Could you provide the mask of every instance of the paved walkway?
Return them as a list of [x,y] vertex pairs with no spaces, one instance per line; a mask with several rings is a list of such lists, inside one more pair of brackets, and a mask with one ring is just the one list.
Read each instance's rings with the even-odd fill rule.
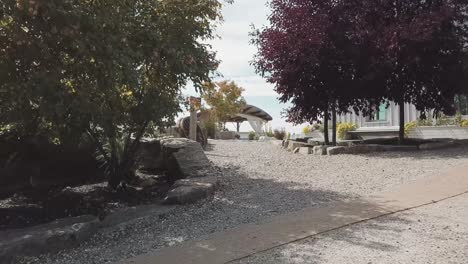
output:
[[142,255],[121,263],[147,264],[152,263],[201,263],[205,264],[212,263],[227,263],[278,247],[334,230],[384,216],[430,204],[468,193],[468,165],[447,172],[442,175],[428,179],[417,181],[393,191],[365,199],[333,203],[326,207],[306,209],[298,212],[272,218],[260,223],[240,226],[233,229],[211,235],[202,240],[196,241],[190,241],[174,247],[165,248],[152,254]]

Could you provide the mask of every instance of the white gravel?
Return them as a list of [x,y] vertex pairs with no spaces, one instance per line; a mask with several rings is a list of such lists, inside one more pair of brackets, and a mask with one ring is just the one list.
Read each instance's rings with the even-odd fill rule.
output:
[[223,141],[213,141],[213,150],[206,153],[217,167],[217,172],[222,181],[222,187],[212,200],[189,206],[181,206],[170,214],[163,217],[147,217],[97,235],[90,241],[75,249],[63,251],[57,254],[25,259],[21,263],[78,263],[82,264],[93,263],[108,263],[176,244],[188,240],[202,237],[209,234],[242,224],[254,222],[266,217],[299,210],[306,207],[318,206],[331,201],[348,199],[359,196],[363,196],[389,189],[414,179],[429,176],[448,168],[468,162],[468,147],[463,147],[446,150],[418,152],[392,153],[381,153],[369,155],[307,156],[287,152],[279,147],[267,142]]
[[287,245],[249,257],[240,261],[231,262],[234,264],[258,264],[262,263],[295,264],[311,263],[316,264],[354,264],[358,263],[373,264],[468,264],[468,193],[439,203],[415,209],[329,232],[318,236]]

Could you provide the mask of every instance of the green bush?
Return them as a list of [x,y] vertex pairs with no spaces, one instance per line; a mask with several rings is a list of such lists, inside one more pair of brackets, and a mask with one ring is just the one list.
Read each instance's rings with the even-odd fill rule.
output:
[[305,126],[302,130],[302,133],[306,135],[310,133],[311,133],[313,128],[309,125]]
[[459,124],[460,124],[461,127],[468,127],[468,119],[463,119],[465,120],[461,120]]
[[274,131],[272,131],[271,126],[267,132],[266,131],[266,136],[271,138],[276,136],[275,135]]
[[217,124],[214,120],[208,119],[210,120],[208,120],[201,122],[200,126],[205,134],[208,138],[214,139],[216,134]]
[[275,129],[274,132],[274,137],[279,140],[284,140],[286,135],[286,132],[284,128],[282,129]]
[[255,132],[251,131],[253,132],[250,132],[248,136],[249,140],[255,140],[257,136]]
[[350,123],[341,123],[337,124],[337,134],[338,138],[344,140],[344,139],[348,139],[349,135],[348,132],[357,130],[356,129],[356,127],[354,124]]

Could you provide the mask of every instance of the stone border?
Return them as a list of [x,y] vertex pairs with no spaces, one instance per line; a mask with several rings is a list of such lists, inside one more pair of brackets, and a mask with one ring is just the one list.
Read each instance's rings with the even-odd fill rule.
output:
[[347,144],[335,146],[325,145],[317,145],[313,146],[309,144],[301,142],[295,142],[290,140],[283,142],[283,147],[290,151],[304,155],[314,154],[315,155],[328,155],[351,154],[363,154],[379,152],[390,152],[397,151],[401,152],[406,151],[419,151],[441,149],[457,147],[468,143],[467,141],[457,141],[453,140],[432,142],[424,143],[420,145],[391,145],[369,144],[351,144],[347,146]]
[[85,215],[76,217],[64,218],[46,224],[20,229],[0,231],[0,263],[15,263],[15,257],[34,256],[49,253],[55,253],[61,250],[76,247],[99,232],[135,220],[149,216],[161,216],[169,213],[177,207],[173,206],[153,205],[143,205],[145,206],[132,207],[116,211],[109,215],[101,221],[96,217],[91,215]]

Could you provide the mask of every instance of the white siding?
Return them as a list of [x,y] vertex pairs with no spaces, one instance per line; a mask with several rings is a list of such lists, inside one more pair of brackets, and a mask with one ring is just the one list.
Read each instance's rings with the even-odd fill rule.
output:
[[[393,102],[390,102],[389,106],[386,111],[386,121],[368,121],[368,117],[363,117],[360,113],[356,114],[353,110],[349,113],[337,116],[337,122],[341,122],[352,123],[359,127],[394,127],[399,125],[399,106]],[[405,104],[405,122],[409,122],[417,120],[419,117],[419,113],[416,109],[414,105],[410,104]]]

